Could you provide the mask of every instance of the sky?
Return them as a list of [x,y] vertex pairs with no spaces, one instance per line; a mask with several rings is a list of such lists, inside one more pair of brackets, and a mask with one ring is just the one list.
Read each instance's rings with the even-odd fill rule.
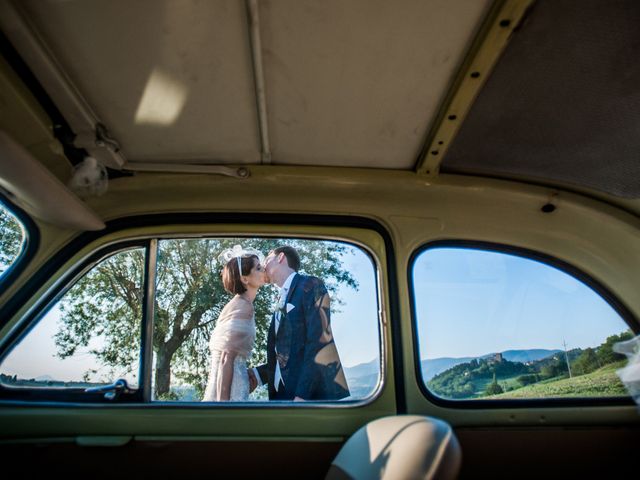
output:
[[[626,331],[627,326],[613,309],[588,287],[563,272],[535,261],[503,254],[453,248],[437,248],[426,251],[417,258],[413,270],[413,282],[416,290],[415,306],[419,348],[421,360],[443,357],[471,357],[513,349],[562,349],[565,341],[567,349],[599,346],[608,336]],[[343,265],[357,280],[360,288],[341,287],[339,294],[345,304],[332,312],[332,325],[334,336],[343,365],[349,367],[379,358],[379,331],[374,267],[369,257],[360,249],[354,248],[341,258]],[[78,380],[84,371],[95,366],[91,355],[80,353],[73,358],[65,360],[56,359],[53,339],[61,312],[53,308],[25,340],[0,366],[0,372],[7,374],[20,373],[21,378],[36,378],[43,375],[49,375],[60,380]]]

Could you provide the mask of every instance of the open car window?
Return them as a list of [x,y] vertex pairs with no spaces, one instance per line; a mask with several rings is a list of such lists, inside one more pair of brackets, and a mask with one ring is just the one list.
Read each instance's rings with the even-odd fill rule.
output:
[[[288,401],[297,396],[308,401],[343,402],[364,400],[373,396],[381,385],[381,337],[376,263],[365,249],[348,243],[322,239],[197,237],[151,239],[147,247],[133,247],[108,254],[56,294],[55,298],[38,313],[0,360],[0,386],[5,398],[95,401],[113,401],[198,402],[204,405],[220,401],[249,402]],[[291,291],[285,299],[279,299],[280,289],[264,272],[269,252],[283,244],[295,249],[301,261],[289,284]],[[255,297],[247,301],[245,292],[228,290],[222,275],[228,260],[222,253],[231,253],[234,267],[247,258],[244,250],[258,252],[253,273],[243,270],[243,277],[261,275]],[[223,356],[232,360],[231,394],[225,398],[218,393],[222,382]],[[247,391],[249,371],[255,371],[262,385],[251,392]],[[109,387],[124,380],[129,395],[114,395]],[[275,377],[285,386],[273,393]]]
[[634,337],[633,332],[614,308],[597,292],[573,276],[547,264],[522,256],[477,248],[433,247],[416,255],[412,268],[415,323],[419,356],[419,369],[424,386],[433,397],[449,401],[473,400],[482,401],[619,397],[628,397],[628,393],[616,374],[616,370],[626,366],[626,358],[612,350],[614,343]]

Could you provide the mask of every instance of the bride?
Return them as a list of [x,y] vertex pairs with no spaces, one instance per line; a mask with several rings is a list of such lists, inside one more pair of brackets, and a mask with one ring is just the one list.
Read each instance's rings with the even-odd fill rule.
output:
[[219,257],[225,264],[222,273],[222,279],[225,290],[235,295],[225,306],[220,314],[210,340],[211,360],[211,368],[203,401],[247,401],[249,394],[249,380],[247,372],[247,362],[251,355],[255,340],[254,300],[258,290],[266,281],[264,269],[260,259],[263,255],[255,249],[243,249],[237,244],[233,249],[226,250]]

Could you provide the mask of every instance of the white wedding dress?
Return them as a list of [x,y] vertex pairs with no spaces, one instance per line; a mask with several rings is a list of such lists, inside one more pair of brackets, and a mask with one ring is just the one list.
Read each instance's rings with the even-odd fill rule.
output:
[[255,341],[255,324],[253,304],[237,294],[223,309],[218,319],[210,340],[211,362],[211,367],[205,393],[202,401],[219,401],[218,393],[221,385],[220,367],[223,352],[231,352],[236,354],[233,367],[233,377],[230,390],[230,401],[247,401],[249,396],[249,380],[247,372],[247,363],[251,356]]

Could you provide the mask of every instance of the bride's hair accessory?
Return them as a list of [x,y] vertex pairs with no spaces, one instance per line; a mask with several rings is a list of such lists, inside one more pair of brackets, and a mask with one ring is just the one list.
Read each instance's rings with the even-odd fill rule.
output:
[[238,259],[237,260],[239,274],[242,275],[241,260],[243,257],[254,256],[258,257],[260,263],[264,263],[264,255],[259,250],[252,248],[244,248],[240,245],[235,245],[234,247],[224,250],[218,257],[218,261],[223,265],[225,265],[234,258]]

